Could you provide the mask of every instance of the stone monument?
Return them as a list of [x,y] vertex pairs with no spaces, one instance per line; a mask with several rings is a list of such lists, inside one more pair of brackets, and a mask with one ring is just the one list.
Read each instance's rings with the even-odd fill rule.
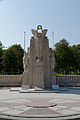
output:
[[46,89],[51,89],[52,87],[52,85],[56,84],[56,73],[54,72],[55,64],[55,57],[53,52],[51,52],[51,48],[49,48],[49,41],[46,35],[47,33],[47,29],[45,29],[43,30],[41,25],[38,25],[37,30],[32,29],[32,31],[31,29],[33,35],[30,40],[30,49],[29,47],[27,53],[24,53],[23,62],[24,69],[23,78],[23,82],[22,80],[23,89],[26,85],[26,88],[33,88],[37,89],[35,88]]

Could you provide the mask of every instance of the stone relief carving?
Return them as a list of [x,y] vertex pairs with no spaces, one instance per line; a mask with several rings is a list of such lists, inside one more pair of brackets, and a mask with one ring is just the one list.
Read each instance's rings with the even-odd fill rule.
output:
[[[47,32],[47,29],[42,30],[42,26],[40,25],[38,25],[37,30],[31,29],[33,30],[31,30],[33,35],[36,37],[41,36],[39,35],[46,36]],[[41,30],[41,32],[38,32],[38,30]]]
[[42,88],[51,88],[52,86],[52,84],[56,83],[56,73],[54,72],[55,64],[56,64],[55,62],[55,58],[52,48],[50,50],[49,45],[49,41],[46,35],[47,33],[47,29],[42,29],[42,27],[43,26],[39,25],[36,30],[34,29],[31,30],[33,35],[30,40],[30,48],[28,48],[27,53],[24,53],[23,61],[24,73],[25,73],[23,77],[23,84],[29,84],[30,89],[31,88],[35,87]]
[[[31,29],[33,30],[31,30],[33,35],[36,39],[35,40],[35,55],[37,59],[41,59],[42,57],[42,46],[43,42],[42,44],[43,40],[42,36],[45,36],[47,33],[47,29],[42,30],[42,26],[40,25],[38,25],[37,30]],[[40,29],[40,33],[39,31]]]
[[23,58],[23,65],[24,71],[27,71],[27,67],[26,60],[27,56],[25,52]]
[[51,71],[55,71],[54,70],[56,64],[55,59],[54,52],[52,52],[51,57]]
[[28,70],[29,63],[30,53],[30,48],[28,48],[28,53],[24,53],[23,62],[23,64],[24,72]]
[[41,59],[42,55],[42,41],[40,39],[36,39],[35,42],[35,56],[38,58],[36,59]]
[[56,65],[56,62],[54,53],[52,49],[53,48],[49,48],[49,54],[51,67],[51,71],[53,72]]

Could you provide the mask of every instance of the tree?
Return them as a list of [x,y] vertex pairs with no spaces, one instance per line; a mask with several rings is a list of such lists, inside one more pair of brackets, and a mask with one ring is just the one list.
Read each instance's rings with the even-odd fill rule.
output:
[[16,45],[13,45],[7,49],[4,53],[3,60],[4,67],[4,71],[8,74],[19,74],[23,72],[23,61],[22,60],[24,51],[20,45],[14,44]]
[[69,45],[70,44],[66,41],[68,40],[63,39],[61,40],[59,40],[61,41],[56,44],[55,45],[55,50],[56,64],[56,68],[55,68],[57,72],[65,74],[68,74],[70,70],[73,63],[72,64],[73,54],[71,48]]
[[74,64],[73,69],[74,69],[76,74],[80,74],[80,44],[76,45],[74,45],[72,46],[72,50],[74,54]]
[[0,40],[0,74],[2,72],[3,66],[2,62],[3,58],[2,60],[3,52],[3,46]]

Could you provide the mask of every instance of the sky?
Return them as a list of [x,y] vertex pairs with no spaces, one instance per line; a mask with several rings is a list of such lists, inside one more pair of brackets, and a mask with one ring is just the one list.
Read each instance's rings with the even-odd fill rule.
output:
[[[24,31],[26,31],[26,44],[25,42],[26,50],[28,46],[29,48],[30,43],[30,39],[32,35],[31,30],[32,29],[37,29],[38,24],[39,25],[42,25],[43,29],[48,29],[47,36],[49,40],[49,43],[50,47],[53,47],[53,43],[54,44],[58,42],[62,39],[64,38],[65,39],[72,45],[80,44],[80,0],[0,0],[0,40],[6,48],[7,48],[14,44],[21,44],[21,45],[24,49]],[[53,34],[52,34],[54,31],[54,37]]]

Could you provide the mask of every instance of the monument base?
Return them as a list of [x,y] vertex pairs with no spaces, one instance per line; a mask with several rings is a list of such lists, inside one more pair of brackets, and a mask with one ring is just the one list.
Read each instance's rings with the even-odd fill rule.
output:
[[39,87],[35,87],[35,91],[43,91],[44,89],[45,88]]

